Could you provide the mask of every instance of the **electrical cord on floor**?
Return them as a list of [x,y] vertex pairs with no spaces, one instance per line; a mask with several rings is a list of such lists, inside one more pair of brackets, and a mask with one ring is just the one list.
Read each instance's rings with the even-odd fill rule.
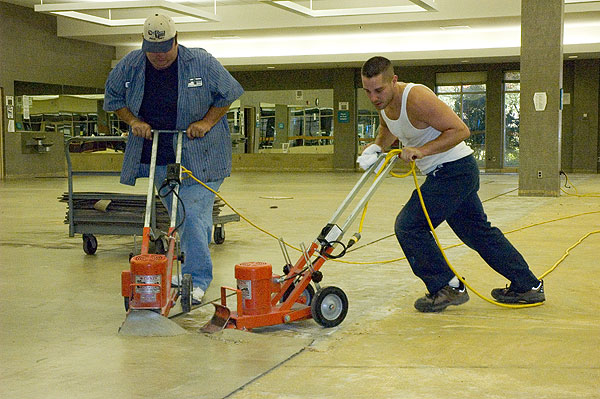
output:
[[570,180],[567,174],[562,170],[559,173],[559,175],[564,175],[565,179],[564,187],[567,188],[574,188],[572,189],[576,192],[575,193],[571,193],[567,191],[561,187],[561,191],[565,194],[570,196],[583,197],[600,197],[600,193],[595,193],[579,194],[577,189],[573,183]]
[[[523,308],[539,306],[544,302],[529,304],[507,304],[498,302],[486,297],[473,288],[452,266],[445,253],[445,249],[456,247],[465,244],[458,244],[443,248],[433,226],[424,202],[418,181],[414,162],[411,162],[411,168],[409,172],[403,175],[400,175],[390,172],[393,177],[402,178],[412,175],[423,211],[425,215],[432,234],[448,266],[460,281],[476,295],[487,302],[501,307],[510,308]],[[209,187],[197,178],[186,168],[182,167],[182,172],[187,174],[194,180],[212,192],[222,200],[229,208],[252,226],[266,234],[278,240],[280,238],[253,223],[234,208],[217,192]],[[539,278],[541,280],[557,268],[559,264],[563,262],[570,253],[571,250],[580,244],[587,238],[593,234],[599,234],[600,230],[596,230],[588,233],[581,238],[573,245],[567,249],[565,253],[552,267],[542,274]],[[504,234],[511,233],[547,223],[553,222],[579,216],[600,213],[600,211],[593,211],[537,223],[510,231]],[[401,153],[401,149],[390,151],[387,155],[383,164],[379,169],[377,176],[384,170],[386,165],[393,157],[397,156]],[[331,259],[334,261],[353,264],[365,264],[388,263],[399,260],[407,259],[405,257],[392,260],[375,262],[353,262],[343,261],[339,259]],[[366,213],[366,204],[360,222],[359,232],[360,232]],[[286,242],[282,242],[286,245],[300,252],[302,251]]]
[[[193,175],[191,171],[186,168],[182,166],[182,173],[186,174],[195,181],[200,184],[213,193],[225,203],[230,209],[253,227],[279,241],[279,237],[260,227],[251,221],[238,211],[224,198],[220,194],[198,179]],[[300,248],[294,246],[284,241],[284,244],[297,251],[302,252]]]

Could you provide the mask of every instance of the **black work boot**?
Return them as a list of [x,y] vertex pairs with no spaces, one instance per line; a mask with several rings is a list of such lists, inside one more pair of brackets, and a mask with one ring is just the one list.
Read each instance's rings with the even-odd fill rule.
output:
[[465,286],[461,281],[458,288],[454,288],[448,285],[447,285],[434,294],[428,294],[423,297],[418,299],[414,304],[416,309],[421,312],[440,312],[450,305],[459,305],[469,301],[469,296]]
[[509,304],[531,304],[543,302],[545,301],[545,296],[544,292],[543,281],[540,281],[539,287],[534,287],[527,291],[523,292],[518,292],[513,289],[512,285],[505,288],[501,288],[493,289],[491,292],[492,297],[499,302]]

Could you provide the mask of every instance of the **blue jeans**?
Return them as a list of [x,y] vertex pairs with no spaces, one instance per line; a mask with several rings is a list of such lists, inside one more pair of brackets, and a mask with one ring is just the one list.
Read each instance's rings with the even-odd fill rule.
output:
[[[212,262],[209,247],[211,241],[213,224],[212,217],[215,194],[199,184],[195,183],[190,185],[180,185],[179,194],[185,209],[185,218],[183,224],[178,231],[180,238],[181,250],[184,254],[184,262],[182,266],[182,274],[191,274],[194,288],[199,287],[205,292],[213,279],[212,268]],[[166,166],[157,165],[155,173],[155,186],[159,189],[166,176]],[[217,192],[224,179],[211,182],[203,182],[210,188]],[[173,193],[162,200],[170,213]],[[177,207],[177,225],[183,216],[181,201]],[[149,168],[147,164],[141,167]]]
[[[435,228],[445,220],[455,233],[465,244],[479,253],[486,263],[499,273],[512,282],[511,286],[517,291],[526,291],[539,284],[538,280],[532,273],[523,257],[505,237],[501,231],[489,223],[477,193],[479,186],[479,169],[473,156],[468,156],[461,159],[440,165],[436,170],[428,174],[424,183],[420,187],[428,213]],[[429,228],[419,200],[418,193],[414,190],[410,199],[396,218],[395,227],[396,236],[415,275],[422,279],[431,295],[435,293],[448,284],[454,275],[444,259]]]

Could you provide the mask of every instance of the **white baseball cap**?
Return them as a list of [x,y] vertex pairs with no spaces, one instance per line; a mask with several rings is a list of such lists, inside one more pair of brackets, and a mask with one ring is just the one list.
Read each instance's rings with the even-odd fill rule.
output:
[[147,18],[144,24],[143,39],[142,50],[145,52],[150,52],[159,53],[167,52],[172,48],[173,42],[176,35],[176,30],[174,21],[170,17],[159,14],[155,14]]

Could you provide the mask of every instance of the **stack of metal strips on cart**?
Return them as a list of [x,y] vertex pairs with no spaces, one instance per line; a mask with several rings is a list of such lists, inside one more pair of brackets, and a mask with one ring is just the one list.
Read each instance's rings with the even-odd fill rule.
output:
[[[76,225],[80,226],[84,224],[109,226],[115,230],[113,234],[119,234],[119,226],[129,229],[134,225],[139,225],[140,232],[143,227],[146,202],[146,195],[102,192],[74,192],[73,197],[73,220]],[[155,225],[161,230],[167,231],[169,224],[169,214],[158,197],[155,198]],[[213,218],[218,217],[224,204],[222,200],[216,197],[213,208]],[[68,203],[68,193],[64,193],[62,197],[59,197],[60,202]],[[68,209],[64,224],[69,223]]]
[[215,197],[213,208],[213,220],[217,220],[217,218],[219,215],[221,211],[221,208],[225,205],[223,201],[218,197]]
[[[73,221],[75,225],[80,226],[84,225],[103,226],[105,225],[113,230],[115,234],[120,234],[120,226],[125,230],[130,230],[132,226],[138,227],[141,233],[144,223],[144,219],[146,203],[146,195],[103,192],[73,192]],[[164,230],[168,229],[169,223],[169,219],[168,212],[156,196],[155,205],[155,224],[159,229]],[[64,193],[62,197],[59,197],[60,202],[64,202],[68,203],[68,193]],[[69,216],[68,211],[64,223],[69,224]]]

